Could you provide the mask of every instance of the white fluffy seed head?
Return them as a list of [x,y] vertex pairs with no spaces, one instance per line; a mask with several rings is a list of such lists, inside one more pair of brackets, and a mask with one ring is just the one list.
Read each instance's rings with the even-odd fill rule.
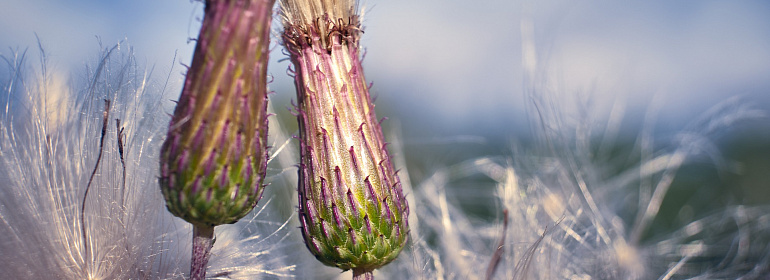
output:
[[[73,74],[43,69],[32,69],[22,53],[15,56],[3,56],[10,70],[0,73],[0,235],[0,270],[3,279],[182,279],[189,269],[191,229],[188,224],[167,212],[157,184],[159,151],[168,122],[169,103],[163,80],[157,82],[135,61],[129,47],[122,44],[103,51],[96,66],[85,73],[86,79],[72,79]],[[253,279],[272,275],[283,278],[292,275],[294,266],[285,261],[287,253],[285,238],[293,228],[284,224],[288,217],[270,217],[279,206],[267,208],[263,205],[241,222],[223,226],[215,232],[217,239],[210,264],[211,277],[218,279]],[[101,135],[104,122],[105,99],[111,100],[99,163]],[[56,82],[69,79],[73,84]]]

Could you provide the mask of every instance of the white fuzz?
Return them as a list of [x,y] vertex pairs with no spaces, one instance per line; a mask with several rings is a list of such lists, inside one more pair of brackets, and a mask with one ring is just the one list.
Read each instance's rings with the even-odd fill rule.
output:
[[[34,73],[25,60],[25,51],[4,58],[8,71],[2,72],[2,113],[0,120],[0,234],[0,270],[7,279],[182,279],[189,269],[191,226],[167,212],[157,181],[159,148],[168,123],[169,104],[163,104],[172,95],[167,87],[174,72],[159,83],[149,77],[153,73],[140,69],[128,45],[117,45],[104,51],[95,65],[87,69],[85,82],[70,86],[59,81],[80,77],[54,75],[48,69],[45,55],[41,47],[39,68]],[[286,277],[293,270],[280,252],[290,230],[284,224],[288,217],[273,217],[275,210],[261,204],[240,223],[218,227],[210,265],[211,277],[225,279],[250,279],[268,276]]]
[[[4,110],[0,124],[0,142],[4,175],[0,207],[0,230],[3,236],[1,269],[18,279],[44,278],[77,279],[104,279],[145,277],[152,271],[170,271],[162,265],[158,240],[160,225],[163,221],[160,193],[148,186],[155,186],[157,143],[156,131],[166,119],[161,115],[144,113],[158,109],[157,96],[150,96],[150,85],[135,68],[132,55],[116,46],[102,53],[102,59],[86,74],[90,77],[81,90],[70,90],[65,84],[51,82],[67,78],[49,75],[46,67],[45,54],[41,51],[40,73],[30,75],[22,52],[8,60],[12,79],[4,81]],[[106,99],[111,103],[102,147],[100,151]]]
[[[736,99],[727,100],[702,115],[677,135],[673,144],[654,145],[653,130],[655,111],[650,110],[647,122],[637,138],[637,146],[632,148],[634,157],[612,156],[613,145],[619,145],[616,138],[620,115],[613,114],[607,119],[597,114],[599,108],[589,108],[586,102],[563,102],[551,86],[554,81],[535,73],[537,65],[533,41],[524,39],[524,53],[531,53],[528,77],[531,120],[539,147],[516,147],[513,156],[483,157],[448,166],[439,166],[411,191],[409,182],[401,182],[413,208],[410,222],[412,242],[399,259],[379,271],[388,279],[607,279],[682,279],[687,278],[756,279],[770,272],[770,211],[770,206],[733,206],[695,214],[690,222],[677,229],[652,229],[653,220],[660,217],[661,206],[671,191],[674,179],[687,165],[708,161],[720,171],[730,170],[732,164],[721,157],[712,139],[740,122],[767,117],[765,112],[753,109]],[[469,214],[467,203],[481,208],[494,209],[501,213],[493,223]],[[496,196],[480,194],[489,187],[479,175],[492,180],[496,186]],[[399,143],[390,146],[399,155]],[[397,167],[405,168],[403,161]],[[499,251],[499,260],[493,256]]]
[[[708,112],[680,134],[687,140],[680,141],[671,149],[656,149],[618,173],[616,169],[617,158],[599,156],[584,142],[598,137],[587,130],[567,125],[540,135],[553,141],[550,148],[516,152],[515,157],[483,157],[440,168],[409,192],[409,182],[402,182],[414,208],[410,220],[412,243],[400,258],[380,271],[387,279],[483,279],[501,238],[505,234],[497,267],[491,275],[495,279],[625,279],[740,278],[755,279],[770,269],[770,237],[766,233],[770,228],[770,206],[734,206],[699,214],[683,227],[651,235],[651,221],[655,219],[676,175],[688,164],[711,158],[715,166],[728,166],[709,145],[709,137],[720,130],[728,129],[737,121],[755,119],[765,115],[734,100],[728,100]],[[465,204],[470,202],[508,213],[508,227],[503,231],[502,215],[491,223],[470,215]],[[491,179],[496,184],[496,194],[478,202],[466,196],[470,193],[483,192],[485,183],[479,183],[479,174]],[[577,122],[604,132],[594,119]],[[562,118],[564,114],[558,113],[541,119]],[[643,134],[639,136],[639,142],[653,141]],[[390,146],[399,152],[399,141]]]

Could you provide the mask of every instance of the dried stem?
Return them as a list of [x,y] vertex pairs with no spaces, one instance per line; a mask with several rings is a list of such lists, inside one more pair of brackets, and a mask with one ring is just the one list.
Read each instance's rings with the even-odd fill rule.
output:
[[99,150],[96,162],[93,170],[91,174],[85,190],[81,207],[80,217],[82,238],[84,249],[84,269],[88,267],[89,252],[88,243],[87,232],[85,222],[85,209],[89,191],[94,178],[99,166],[102,156],[104,141],[107,129],[107,125],[109,120],[109,114],[111,101],[107,99],[104,100],[105,104],[103,114],[103,122],[101,134]]
[[122,182],[121,189],[120,206],[122,211],[125,212],[125,200],[126,174],[126,168],[124,154],[124,149],[125,143],[124,145],[125,134],[123,134],[124,129],[120,125],[120,119],[116,119],[117,137],[119,155],[121,163],[122,169]]
[[504,208],[503,213],[503,224],[502,235],[500,240],[495,251],[491,259],[486,272],[486,280],[492,279],[499,264],[502,258],[502,255],[504,251],[505,238],[507,234],[508,220],[508,210]]

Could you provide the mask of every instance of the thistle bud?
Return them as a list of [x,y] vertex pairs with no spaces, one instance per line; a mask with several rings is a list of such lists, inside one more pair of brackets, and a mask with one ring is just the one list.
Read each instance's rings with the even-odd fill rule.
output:
[[216,225],[234,223],[251,211],[261,196],[267,160],[266,138],[268,129],[266,113],[267,99],[266,73],[271,15],[274,0],[208,0],[205,6],[205,15],[191,65],[188,71],[184,87],[171,120],[166,140],[162,146],[160,166],[160,186],[171,213],[195,225],[212,227]]
[[299,199],[299,213],[304,239],[309,250],[324,264],[358,272],[369,272],[394,260],[407,242],[408,228],[408,206],[399,181],[390,159],[379,122],[376,117],[360,60],[359,43],[361,27],[357,11],[357,2],[353,0],[334,1],[330,0],[281,0],[284,25],[283,42],[294,65],[298,103],[297,108],[300,140]]

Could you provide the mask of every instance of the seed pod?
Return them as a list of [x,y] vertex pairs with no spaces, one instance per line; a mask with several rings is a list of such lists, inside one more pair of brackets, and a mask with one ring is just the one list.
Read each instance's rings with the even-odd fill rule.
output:
[[408,206],[386,148],[381,128],[375,114],[361,64],[359,48],[360,22],[355,12],[357,1],[310,0],[294,1],[282,0],[281,4],[284,21],[283,42],[294,65],[298,103],[297,107],[300,139],[299,200],[299,213],[304,239],[309,250],[324,264],[346,270],[371,271],[394,260],[407,242],[408,228]]
[[204,18],[191,66],[188,71],[184,87],[171,120],[167,137],[162,147],[160,166],[160,186],[170,212],[195,225],[208,227],[223,224],[234,223],[252,210],[262,193],[267,160],[266,140],[268,124],[266,115],[267,97],[266,74],[270,26],[274,0],[208,0],[206,4]]

